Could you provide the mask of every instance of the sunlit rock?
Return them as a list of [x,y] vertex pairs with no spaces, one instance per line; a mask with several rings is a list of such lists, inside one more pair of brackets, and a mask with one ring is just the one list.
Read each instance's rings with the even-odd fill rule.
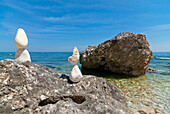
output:
[[31,60],[29,52],[25,49],[18,49],[16,53],[15,54],[15,60],[25,65],[30,65],[31,64]]
[[28,45],[28,41],[25,31],[23,29],[19,28],[16,35],[15,40],[15,45],[19,48],[21,49],[22,47],[22,49],[26,47]]
[[79,82],[83,76],[78,66],[79,65],[75,65],[75,67],[74,65],[72,69],[69,77],[72,82]]
[[128,114],[129,110],[127,106],[126,100],[123,93],[114,85],[101,78],[95,76],[87,75],[83,77],[79,83],[71,84],[67,77],[61,77],[63,75],[54,70],[46,67],[42,65],[33,64],[28,67],[12,60],[2,60],[0,63],[0,114],[64,114],[122,114]]
[[73,65],[76,65],[79,60],[79,52],[77,48],[75,46],[73,50],[73,55],[68,58],[69,63]]
[[146,36],[143,34],[133,33],[125,32],[119,34],[113,38],[102,43],[97,46],[90,46],[81,53],[80,58],[80,63],[82,64],[82,68],[95,69],[101,70],[110,71],[114,73],[122,74],[126,74],[128,76],[134,75],[135,76],[140,76],[144,74],[145,74],[146,70],[149,65],[150,61],[152,57],[152,52],[149,46],[149,44],[147,40],[146,41]]

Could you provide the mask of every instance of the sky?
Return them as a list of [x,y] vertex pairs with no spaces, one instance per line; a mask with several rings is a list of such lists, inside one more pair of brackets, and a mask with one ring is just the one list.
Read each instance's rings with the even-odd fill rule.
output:
[[71,52],[75,46],[81,51],[85,49],[90,45],[97,45],[101,43],[114,37],[120,33],[125,32],[140,33],[145,34],[148,41],[150,45],[151,50],[155,52],[165,52],[170,51],[170,0],[0,0],[0,52],[14,52],[18,49],[15,45],[14,41],[16,33],[18,28],[23,28],[28,36],[29,43],[26,49],[31,52]]

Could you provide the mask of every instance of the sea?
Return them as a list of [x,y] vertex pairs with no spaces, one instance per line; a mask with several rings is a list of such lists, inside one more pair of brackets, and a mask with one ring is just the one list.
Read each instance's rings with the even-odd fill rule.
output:
[[[170,52],[153,52],[154,59],[153,57],[150,62],[149,67],[150,68],[158,70],[158,72],[146,72],[146,80],[149,84],[150,85],[146,87],[150,90],[145,94],[146,98],[149,97],[150,100],[144,99],[147,101],[149,101],[149,103],[144,102],[146,103],[139,105],[142,106],[149,105],[150,102],[153,106],[153,108],[155,108],[163,111],[164,113],[169,114],[170,114],[170,64],[169,66],[166,64],[170,63]],[[65,74],[69,74],[71,70],[72,66],[68,61],[68,57],[72,55],[72,52],[30,52],[32,63],[30,64],[35,64],[44,65],[57,71],[60,73]],[[14,59],[15,54],[13,51],[12,53],[11,51],[12,55],[8,55],[10,52],[0,52],[0,60],[9,59]],[[79,68],[81,69],[81,65],[82,64],[78,63]],[[141,87],[138,88],[142,88],[142,85]],[[153,93],[152,94],[152,95],[149,94]]]

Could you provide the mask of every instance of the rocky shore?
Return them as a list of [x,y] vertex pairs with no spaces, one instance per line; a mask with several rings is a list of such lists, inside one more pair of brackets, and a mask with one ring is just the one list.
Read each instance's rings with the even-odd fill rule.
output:
[[0,63],[0,114],[31,114],[35,113],[40,114],[55,114],[53,113],[64,114],[68,113],[71,114],[85,114],[83,113],[90,114],[103,114],[108,113],[113,114],[126,114],[130,113],[125,100],[124,95],[117,87],[101,78],[89,75],[84,75],[81,81],[77,83],[73,83],[69,80],[67,75],[61,74],[51,69],[41,65],[31,65],[25,66],[13,60],[2,60]]
[[[167,114],[164,112],[164,108],[162,107],[163,103],[158,99],[163,96],[152,90],[156,88],[155,87],[152,83],[150,83],[147,76],[145,75],[139,76],[135,76],[127,77],[126,75],[114,74],[112,72],[104,71],[100,71],[85,69],[83,67],[82,72],[82,73],[86,75],[90,74],[98,76],[103,78],[109,82],[117,86],[125,95],[126,100],[128,105],[129,111],[130,109],[131,114],[148,114],[154,111],[154,113],[152,114]],[[167,105],[163,105],[167,108],[168,107]],[[151,73],[147,71],[147,73],[148,73],[150,74]],[[161,81],[158,82],[161,83]],[[162,87],[161,89],[163,89]],[[150,110],[151,109],[153,110]]]

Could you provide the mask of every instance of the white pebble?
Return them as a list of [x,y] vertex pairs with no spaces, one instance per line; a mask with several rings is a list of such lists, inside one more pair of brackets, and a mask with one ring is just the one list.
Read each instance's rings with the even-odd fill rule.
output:
[[31,64],[31,60],[29,52],[25,49],[18,49],[16,53],[15,54],[15,60],[25,65],[30,65]]
[[72,69],[69,77],[72,82],[79,82],[83,76],[78,66],[79,65],[75,65],[75,67],[74,65]]
[[28,45],[28,41],[25,31],[23,29],[19,28],[16,35],[15,40],[15,44],[18,48],[22,49],[26,47]]

